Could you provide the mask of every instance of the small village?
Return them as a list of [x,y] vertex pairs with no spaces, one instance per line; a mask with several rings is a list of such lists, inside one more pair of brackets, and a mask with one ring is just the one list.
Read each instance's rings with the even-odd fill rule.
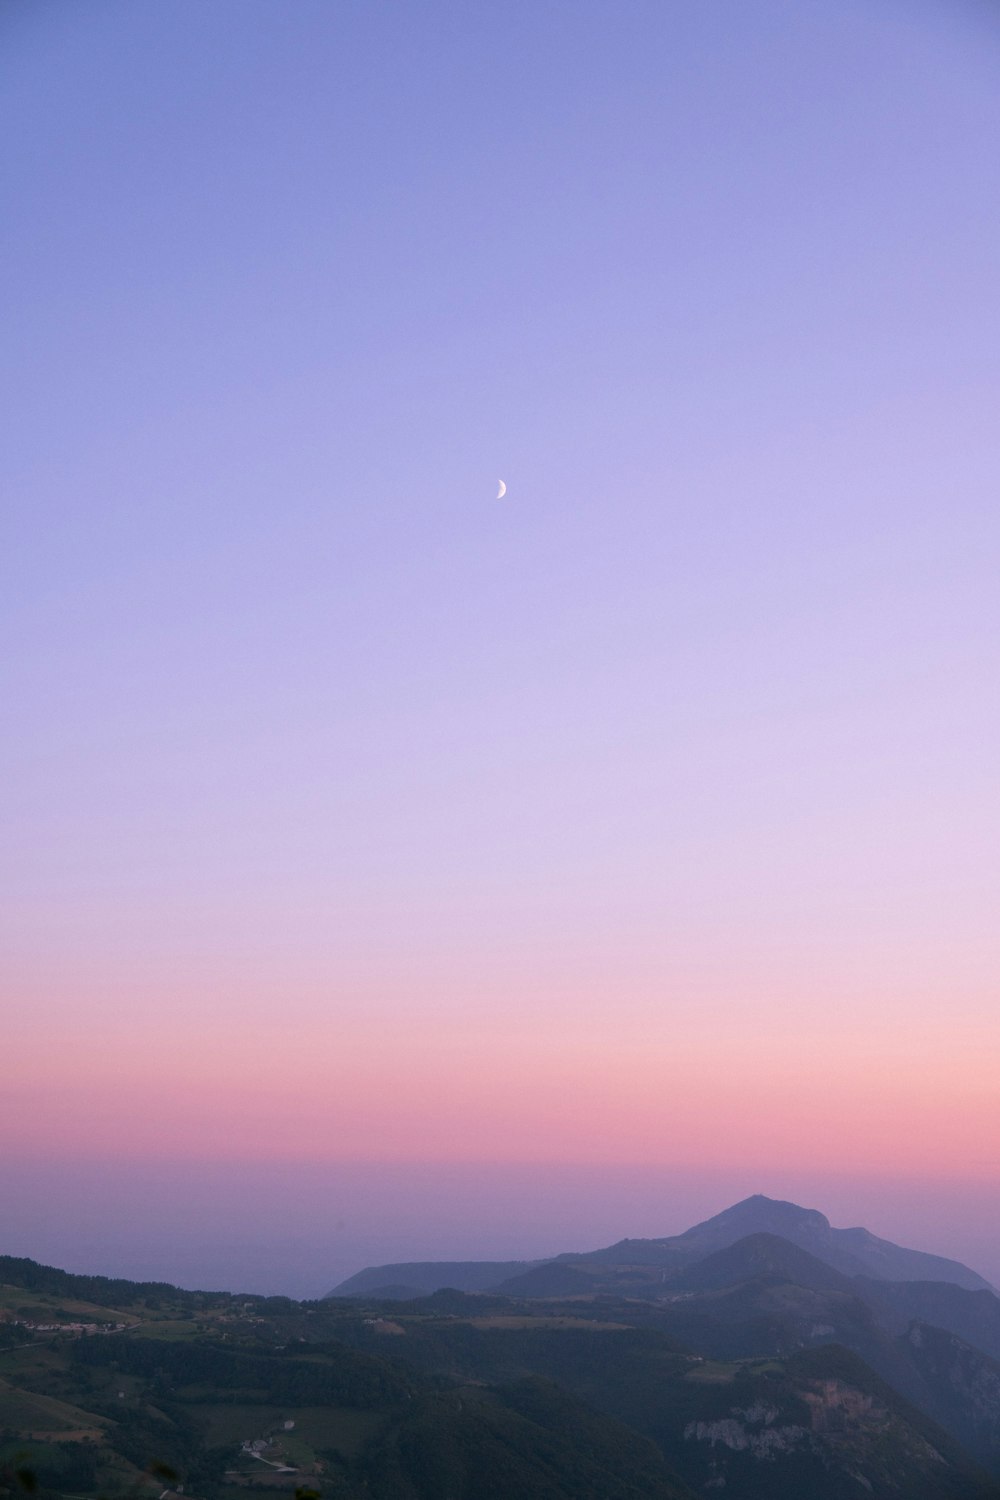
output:
[[11,1326],[21,1328],[36,1335],[71,1336],[75,1337],[117,1333],[125,1331],[132,1325],[124,1322],[82,1322],[78,1321],[46,1323],[16,1318],[5,1319]]

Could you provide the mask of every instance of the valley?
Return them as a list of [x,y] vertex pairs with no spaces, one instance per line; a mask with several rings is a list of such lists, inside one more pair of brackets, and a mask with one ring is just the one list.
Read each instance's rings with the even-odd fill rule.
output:
[[[280,1500],[312,1492],[330,1500],[463,1500],[518,1495],[530,1500],[688,1499],[718,1492],[738,1500],[835,1500],[859,1494],[920,1500],[987,1500],[1000,1494],[1000,1365],[992,1355],[1000,1300],[965,1267],[960,1282],[882,1281],[847,1274],[787,1237],[757,1228],[765,1205],[751,1199],[701,1235],[681,1266],[675,1243],[624,1241],[604,1252],[562,1257],[515,1273],[491,1262],[499,1287],[468,1291],[446,1286],[391,1296],[356,1291],[309,1302],[80,1277],[0,1257],[0,1458],[14,1493],[17,1466],[27,1466],[45,1496],[158,1499],[175,1491],[192,1500]],[[795,1228],[785,1204],[774,1215]]]

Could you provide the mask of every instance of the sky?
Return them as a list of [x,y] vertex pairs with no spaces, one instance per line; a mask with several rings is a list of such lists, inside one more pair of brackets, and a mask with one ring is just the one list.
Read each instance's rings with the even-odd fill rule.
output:
[[979,0],[770,0],[202,1],[12,0],[0,14],[2,677],[0,938],[5,1074],[0,1096],[0,1169],[12,1186],[11,1251],[76,1266],[316,1292],[373,1258],[550,1252],[640,1233],[671,1233],[755,1190],[787,1197],[990,1269],[1000,1185],[1000,791],[1000,509],[998,505],[1000,20]]

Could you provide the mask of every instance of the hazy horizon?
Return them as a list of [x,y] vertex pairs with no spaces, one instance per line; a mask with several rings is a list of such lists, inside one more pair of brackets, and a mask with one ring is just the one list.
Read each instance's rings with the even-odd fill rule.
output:
[[61,1163],[0,1165],[0,1189],[7,1207],[1,1253],[24,1255],[71,1271],[167,1281],[191,1288],[319,1297],[364,1266],[419,1260],[526,1259],[600,1247],[622,1239],[673,1235],[757,1192],[821,1210],[836,1228],[862,1226],[897,1243],[958,1259],[1000,1287],[1000,1204],[973,1187],[943,1182],[774,1176],[770,1180],[736,1172],[688,1171],[639,1165],[599,1168],[577,1164],[334,1163],[164,1162],[122,1165],[81,1161],[69,1178]]

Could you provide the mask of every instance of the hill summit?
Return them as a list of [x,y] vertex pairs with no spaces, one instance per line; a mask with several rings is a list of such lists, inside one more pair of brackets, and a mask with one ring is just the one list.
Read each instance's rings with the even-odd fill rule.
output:
[[783,1237],[848,1276],[863,1275],[886,1281],[944,1281],[972,1290],[989,1289],[989,1283],[971,1269],[954,1260],[905,1247],[880,1238],[863,1228],[834,1229],[824,1213],[756,1193],[667,1242],[684,1251],[689,1249],[701,1256],[715,1249],[722,1249],[749,1235],[765,1233]]

